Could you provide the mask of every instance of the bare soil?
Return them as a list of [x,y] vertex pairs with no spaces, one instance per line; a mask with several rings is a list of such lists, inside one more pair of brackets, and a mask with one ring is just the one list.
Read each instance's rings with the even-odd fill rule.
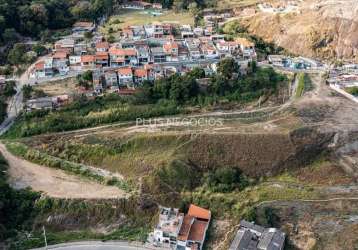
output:
[[43,192],[46,195],[57,198],[70,198],[75,199],[79,198],[88,199],[100,199],[121,198],[126,196],[125,192],[115,187],[107,186],[85,180],[73,175],[69,175],[63,171],[42,166],[29,162],[14,156],[9,152],[3,144],[0,144],[0,151],[7,160],[9,164],[9,183],[15,188],[21,188],[30,187],[35,191]]

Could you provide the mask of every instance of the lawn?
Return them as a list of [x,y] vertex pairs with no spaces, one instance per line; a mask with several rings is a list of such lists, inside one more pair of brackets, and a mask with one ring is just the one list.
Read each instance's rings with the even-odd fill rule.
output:
[[122,28],[133,25],[142,25],[149,24],[155,22],[161,22],[177,24],[187,24],[194,25],[194,19],[192,15],[188,12],[184,12],[176,13],[171,10],[163,11],[161,15],[155,15],[151,14],[151,10],[121,10],[118,14],[111,17],[105,25],[105,26],[100,29],[102,33],[107,34],[109,29],[112,28],[114,32],[118,32]]

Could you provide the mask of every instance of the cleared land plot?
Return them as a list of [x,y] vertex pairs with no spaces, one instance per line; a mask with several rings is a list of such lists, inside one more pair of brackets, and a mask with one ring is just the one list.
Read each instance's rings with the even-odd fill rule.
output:
[[4,145],[0,143],[0,150],[9,163],[10,184],[16,188],[23,188],[30,187],[36,191],[43,192],[51,197],[60,198],[71,198],[100,199],[121,198],[126,196],[125,192],[115,187],[101,185],[94,182],[84,180],[76,176],[69,175],[62,171],[45,167],[26,161],[14,156],[8,152]]
[[41,90],[45,92],[48,96],[55,96],[67,94],[67,95],[71,95],[77,93],[76,84],[76,78],[70,78],[62,80],[61,80],[35,86],[34,89]]
[[122,28],[133,25],[140,25],[149,24],[155,22],[171,23],[176,24],[187,24],[194,25],[194,19],[192,15],[188,12],[175,13],[174,11],[165,11],[160,15],[156,15],[150,14],[150,10],[121,10],[118,14],[111,17],[105,26],[100,29],[103,33],[108,34],[108,29],[112,28],[114,33],[118,32]]

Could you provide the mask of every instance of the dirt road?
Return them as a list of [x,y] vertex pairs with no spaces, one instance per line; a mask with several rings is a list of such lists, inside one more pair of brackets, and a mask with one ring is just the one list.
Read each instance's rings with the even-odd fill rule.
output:
[[15,188],[21,188],[30,187],[36,191],[40,191],[52,197],[61,198],[72,198],[95,199],[102,199],[119,198],[127,196],[125,192],[115,187],[107,186],[81,179],[80,177],[68,174],[63,171],[42,166],[26,161],[15,156],[8,152],[5,146],[0,143],[0,151],[7,160],[9,164],[9,183]]

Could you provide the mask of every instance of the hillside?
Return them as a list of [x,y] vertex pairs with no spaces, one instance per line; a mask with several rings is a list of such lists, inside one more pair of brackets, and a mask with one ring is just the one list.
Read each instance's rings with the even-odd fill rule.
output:
[[[313,57],[319,57],[327,59],[348,59],[357,60],[358,36],[358,2],[353,0],[341,1],[337,0],[333,1],[323,0],[306,0],[301,2],[297,1],[298,11],[288,11],[285,13],[274,13],[258,11],[256,15],[242,19],[242,23],[248,28],[248,30],[256,35],[285,48],[291,53]],[[264,2],[273,3],[273,6],[287,6],[288,4],[283,1],[262,1]]]

